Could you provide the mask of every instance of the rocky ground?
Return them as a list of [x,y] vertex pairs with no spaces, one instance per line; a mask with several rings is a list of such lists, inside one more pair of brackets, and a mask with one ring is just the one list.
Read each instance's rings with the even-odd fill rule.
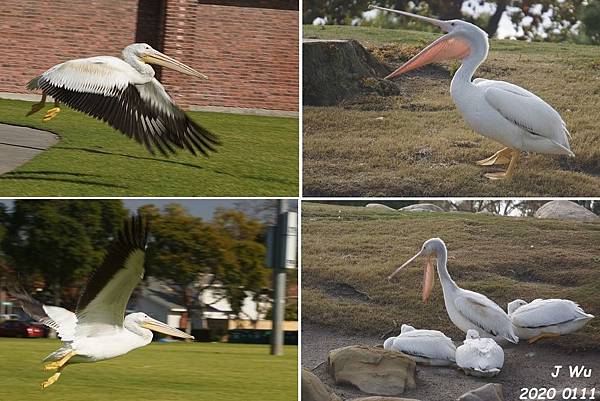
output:
[[[502,384],[505,399],[510,401],[519,399],[523,387],[555,387],[559,394],[565,387],[596,388],[597,398],[600,393],[600,352],[565,353],[551,348],[523,343],[518,345],[503,345],[505,356],[505,364],[500,374],[492,379],[472,378],[453,368],[417,366],[417,389],[405,392],[402,397],[413,398],[424,401],[446,401],[455,400],[462,394],[491,382]],[[344,399],[350,399],[366,395],[356,389],[346,386],[337,386],[324,369],[328,351],[340,347],[358,344],[376,346],[384,341],[375,336],[349,335],[342,335],[313,323],[302,322],[302,366],[310,369],[325,383]],[[583,365],[593,370],[590,378],[571,379],[565,371],[556,379],[551,377],[555,365],[563,365],[563,371],[568,369],[568,365]],[[556,396],[555,400],[561,400],[561,396]]]

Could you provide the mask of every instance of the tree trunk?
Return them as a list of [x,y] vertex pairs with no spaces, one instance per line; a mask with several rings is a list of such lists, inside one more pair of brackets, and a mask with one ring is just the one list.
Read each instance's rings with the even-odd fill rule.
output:
[[487,26],[485,30],[491,38],[496,34],[496,33],[502,16],[505,10],[507,5],[507,1],[496,1],[496,10],[490,19]]

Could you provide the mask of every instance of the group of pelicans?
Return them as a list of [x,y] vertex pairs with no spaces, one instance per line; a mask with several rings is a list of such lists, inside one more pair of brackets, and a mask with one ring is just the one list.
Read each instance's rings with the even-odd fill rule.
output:
[[384,343],[384,349],[404,353],[416,362],[436,366],[447,366],[455,364],[467,374],[483,377],[491,377],[499,373],[504,363],[504,351],[496,341],[507,341],[517,344],[521,338],[527,340],[530,344],[545,337],[553,337],[574,332],[589,322],[594,316],[586,313],[573,301],[561,299],[536,299],[529,303],[520,299],[510,302],[507,309],[508,313],[484,295],[460,288],[451,278],[447,269],[447,247],[440,238],[433,238],[426,241],[419,252],[396,270],[388,278],[392,278],[403,268],[420,256],[427,257],[427,262],[424,270],[423,301],[427,301],[433,287],[434,273],[432,258],[437,259],[437,269],[443,291],[445,305],[451,321],[467,335],[463,343],[457,348],[452,340],[441,332],[436,330],[419,330],[406,324],[402,325],[400,336],[388,338]]

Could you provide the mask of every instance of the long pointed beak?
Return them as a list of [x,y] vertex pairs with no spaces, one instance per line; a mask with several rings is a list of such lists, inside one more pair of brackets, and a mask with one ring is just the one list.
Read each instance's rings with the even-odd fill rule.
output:
[[431,260],[431,256],[428,256],[426,265],[424,269],[423,284],[423,288],[422,299],[424,303],[427,303],[432,291],[435,282],[434,277],[435,279],[435,273],[433,265]]
[[204,79],[208,79],[207,76],[184,64],[158,51],[153,52],[148,54],[145,54],[141,57],[144,62],[152,64],[158,65],[178,71],[182,73]]
[[418,257],[421,255],[421,251],[419,251],[419,252],[402,265],[399,267],[391,274],[386,278],[389,280],[391,280],[399,271],[412,262]]
[[377,9],[381,10],[395,13],[421,20],[422,21],[430,23],[438,27],[446,32],[449,30],[449,24],[445,21],[440,20],[411,13],[403,11],[387,8],[381,7],[374,5],[370,5],[368,9]]
[[172,336],[187,339],[194,339],[194,337],[184,332],[152,318],[149,318],[141,324],[141,326],[151,330]]

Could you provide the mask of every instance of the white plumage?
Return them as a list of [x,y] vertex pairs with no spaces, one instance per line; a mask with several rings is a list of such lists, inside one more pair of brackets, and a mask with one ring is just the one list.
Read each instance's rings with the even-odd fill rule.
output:
[[517,333],[520,338],[527,339],[531,339],[539,336],[543,334],[550,335],[561,335],[571,333],[580,329],[586,325],[594,316],[585,312],[579,305],[572,301],[561,299],[536,299],[529,303],[520,299],[508,303],[508,313],[515,327]]
[[497,375],[503,367],[504,359],[504,353],[501,347],[491,338],[481,338],[477,330],[468,330],[463,344],[456,349],[456,364],[466,373],[474,376],[485,377],[491,377]]
[[193,76],[206,79],[206,76],[178,61],[169,57],[145,44],[133,44],[123,49],[123,59],[109,56],[100,56],[70,60],[52,67],[28,83],[28,90],[41,89],[43,93],[41,102],[32,106],[29,116],[44,107],[47,94],[55,98],[55,107],[47,112],[44,122],[54,118],[60,111],[59,102],[64,103],[75,109],[105,122],[129,137],[144,145],[152,154],[156,148],[163,154],[175,153],[174,147],[188,150],[194,154],[198,151],[206,155],[220,143],[216,136],[192,120],[175,104],[162,85],[154,76],[155,72],[148,63],[157,64]]
[[451,59],[460,59],[462,63],[451,81],[451,95],[460,113],[473,130],[506,146],[494,155],[476,163],[483,166],[498,164],[510,164],[506,172],[485,174],[490,180],[510,177],[513,173],[521,151],[529,151],[548,154],[561,154],[574,156],[569,143],[570,135],[563,120],[557,111],[536,95],[516,85],[501,81],[481,79],[472,80],[475,71],[488,56],[489,46],[487,34],[477,26],[461,20],[443,21],[392,9],[373,6],[372,7],[396,13],[424,21],[439,27],[446,35],[439,38],[393,72],[386,78],[392,78],[430,63]]
[[401,334],[396,337],[390,337],[384,343],[384,349],[391,351],[404,353],[412,359],[419,363],[435,366],[446,366],[454,364],[456,348],[452,340],[441,332],[436,330],[429,330],[417,329],[404,323],[401,328]]
[[428,257],[428,261],[424,277],[424,300],[426,301],[433,284],[433,268],[429,259],[434,256],[437,260],[437,269],[442,287],[446,309],[450,320],[460,329],[464,332],[474,328],[485,337],[502,338],[514,343],[518,343],[518,338],[515,334],[511,320],[501,307],[482,294],[460,288],[451,278],[447,269],[447,249],[445,243],[440,238],[433,238],[426,241],[423,245],[421,251],[411,258],[388,277],[390,279],[394,276],[404,267],[420,256]]

